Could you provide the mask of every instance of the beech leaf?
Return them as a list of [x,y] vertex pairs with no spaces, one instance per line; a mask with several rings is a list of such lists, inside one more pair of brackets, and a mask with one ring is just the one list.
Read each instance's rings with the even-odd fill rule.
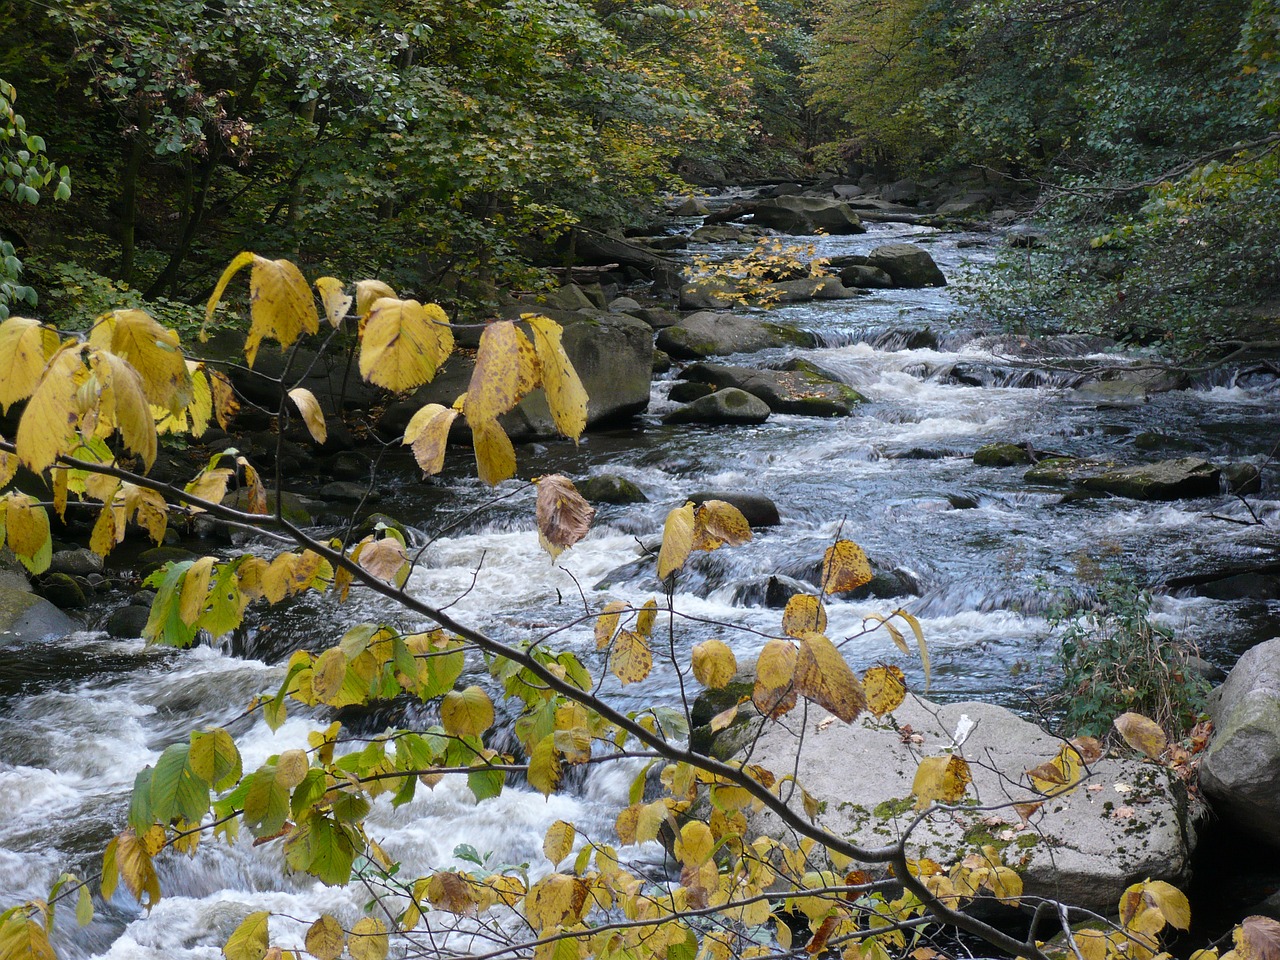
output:
[[584,538],[589,530],[595,511],[579,493],[568,478],[558,474],[543,477],[537,480],[536,520],[541,545],[554,560],[565,549],[572,546]]
[[822,574],[822,586],[824,593],[843,593],[859,588],[872,580],[872,573],[869,562],[861,547],[849,540],[839,540],[825,551]]
[[435,304],[424,305],[415,300],[384,298],[375,302],[364,327],[359,358],[359,371],[366,381],[396,392],[406,392],[432,380],[439,365],[453,352],[454,338],[444,311]]
[[297,387],[288,391],[289,396],[301,414],[305,425],[310,435],[317,444],[324,444],[327,439],[327,427],[324,415],[317,399],[311,391],[301,387]]
[[0,324],[0,412],[7,412],[9,406],[30,396],[35,389],[49,359],[58,349],[58,335],[52,330],[44,327],[38,320],[20,317],[10,317]]
[[807,633],[824,633],[828,623],[826,612],[819,598],[808,594],[796,594],[789,599],[784,610],[782,625],[783,632],[789,636],[798,638]]
[[866,699],[860,682],[831,640],[822,634],[812,633],[801,638],[795,666],[795,685],[798,693],[821,706],[847,723],[852,721],[866,706]]
[[1143,715],[1133,712],[1126,712],[1113,721],[1114,726],[1128,745],[1154,760],[1163,755],[1168,745],[1166,735],[1159,725]]
[[794,644],[785,640],[774,638],[765,643],[757,660],[757,674],[752,693],[752,702],[761,713],[772,718],[780,717],[792,709],[798,700],[795,682],[797,650]]
[[904,700],[906,692],[905,676],[896,665],[869,667],[864,673],[862,681],[867,701],[867,707],[877,718],[894,711]]
[[495,717],[493,705],[488,695],[482,688],[472,685],[461,691],[451,691],[446,694],[441,704],[441,720],[447,732],[455,736],[480,736],[493,725]]

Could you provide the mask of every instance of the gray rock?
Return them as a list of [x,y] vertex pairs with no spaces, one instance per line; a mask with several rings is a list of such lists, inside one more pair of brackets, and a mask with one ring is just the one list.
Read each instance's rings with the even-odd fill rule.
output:
[[86,576],[93,573],[100,573],[104,566],[103,558],[88,548],[76,548],[55,551],[52,555],[47,573],[59,573],[77,576]]
[[1038,462],[1024,474],[1024,480],[1030,483],[1053,485],[1069,485],[1079,479],[1099,473],[1107,469],[1109,465],[1096,461],[1072,457],[1050,457]]
[[64,637],[80,629],[80,625],[47,600],[26,591],[0,587],[0,645],[37,641],[54,637]]
[[199,559],[199,554],[187,549],[167,545],[149,548],[138,554],[136,564],[138,572],[144,578],[169,563],[179,563]]
[[363,500],[374,501],[380,498],[378,493],[365,484],[348,481],[333,481],[322,486],[319,491],[319,495],[323,500],[350,503],[359,502]]
[[859,289],[881,289],[890,288],[894,286],[893,278],[886,272],[880,268],[862,264],[853,264],[840,270],[839,276],[844,286]]
[[691,494],[686,498],[698,505],[708,500],[722,500],[737,508],[752,527],[766,527],[778,525],[781,521],[776,502],[763,495],[720,490],[701,490]]
[[370,457],[363,453],[353,450],[339,452],[327,460],[324,469],[324,473],[339,480],[356,481],[368,481],[370,477],[373,463]]
[[643,308],[640,303],[629,297],[616,297],[609,303],[608,308],[610,312],[630,315],[639,317],[643,320],[642,314]]
[[861,234],[867,230],[849,204],[837,200],[796,196],[786,196],[763,201],[755,206],[754,223],[790,234],[813,234],[819,231],[834,235]]
[[[281,507],[281,514],[286,520],[299,526],[310,526],[314,522],[310,501],[299,495],[286,491],[280,499]],[[248,490],[242,487],[228,503],[238,510],[247,510],[249,506]],[[274,515],[277,508],[277,495],[275,491],[266,490],[267,511],[268,515]]]
[[1158,368],[1133,370],[1118,367],[1106,370],[1081,381],[1076,388],[1078,392],[1087,396],[1108,400],[1123,399],[1140,399],[1152,394],[1184,389],[1187,385],[1188,379],[1185,374]]
[[1027,447],[1009,442],[998,442],[985,445],[976,450],[973,456],[974,464],[980,466],[1005,467],[1030,463],[1032,459]]
[[662,350],[654,349],[653,356],[652,372],[655,374],[661,374],[669,371],[674,367],[674,362],[670,354]]
[[846,288],[839,277],[826,277],[822,278],[804,278],[770,284],[771,289],[781,293],[776,302],[785,304],[808,302],[814,300],[841,300],[854,298],[859,295],[857,291]]
[[1220,491],[1220,469],[1216,466],[1194,456],[1110,470],[1094,476],[1085,476],[1076,481],[1078,485],[1088,490],[1141,500],[1170,500],[1188,497],[1212,496]]
[[643,320],[655,329],[660,329],[678,324],[681,318],[677,315],[661,308],[644,308],[633,314]]
[[732,425],[752,425],[762,423],[769,418],[771,410],[765,402],[742,390],[728,387],[700,398],[667,414],[662,421],[672,424],[697,423]]
[[568,283],[553,291],[540,293],[526,299],[527,305],[567,311],[575,311],[584,310],[593,311],[599,308],[596,302],[589,297],[584,288],[576,284]]
[[[1109,915],[1128,884],[1148,878],[1185,882],[1203,809],[1167,768],[1134,760],[1103,758],[1092,765],[1090,783],[1102,786],[1098,792],[1081,788],[1046,801],[1033,816],[1032,828],[1024,829],[1013,809],[954,811],[928,818],[916,827],[907,841],[908,856],[952,864],[986,843],[1002,849],[1003,862],[1021,875],[1027,897],[1046,897]],[[899,837],[916,815],[910,799],[919,757],[943,755],[964,715],[976,724],[962,748],[974,780],[966,795],[988,805],[1037,799],[1026,786],[1025,771],[1053,759],[1062,743],[1001,707],[980,703],[936,705],[910,698],[893,713],[894,724],[865,717],[845,725],[811,705],[801,746],[791,725],[769,725],[753,749],[751,761],[780,776],[797,769],[797,781],[818,804],[818,825],[866,847],[882,847]],[[749,819],[750,834],[782,836],[782,826],[776,817],[763,812]],[[921,744],[906,744],[900,732],[908,726],[924,738]],[[872,875],[885,876],[884,865],[871,865]],[[721,737],[717,737],[711,752],[721,756]]]
[[1261,491],[1261,473],[1257,466],[1248,462],[1236,462],[1222,466],[1222,476],[1227,493],[1238,495],[1249,495]]
[[1237,663],[1222,686],[1211,695],[1210,712],[1216,727],[1200,765],[1200,782],[1219,815],[1274,846],[1280,847],[1280,639],[1271,639],[1248,650]]
[[762,400],[775,412],[812,416],[849,416],[854,408],[866,400],[851,387],[825,376],[810,364],[801,361],[791,363],[792,370],[762,370],[753,368],[706,363],[696,363],[684,371],[685,379],[710,384],[718,388],[735,387],[752,394]]
[[575,484],[577,491],[586,499],[593,502],[612,504],[627,504],[648,502],[648,498],[636,484],[626,478],[613,474],[600,474],[585,479]]
[[857,185],[847,184],[837,184],[832,187],[832,192],[836,199],[846,201],[862,196],[865,192],[863,188]]
[[887,185],[880,190],[880,195],[883,200],[893,203],[913,205],[917,202],[922,192],[921,184],[909,179],[903,179]]
[[689,218],[706,216],[710,211],[705,201],[696,197],[685,197],[675,205],[671,212],[674,217]]
[[81,608],[88,605],[88,597],[85,588],[76,578],[66,573],[47,573],[36,588],[38,594],[61,609]]
[[906,243],[891,243],[874,248],[867,257],[869,265],[884,270],[898,287],[913,288],[944,286],[947,280],[928,252],[919,246]]
[[743,239],[744,228],[739,226],[727,224],[702,225],[690,234],[689,241],[693,243],[728,243],[737,242]]
[[680,359],[701,359],[706,357],[739,353],[750,353],[772,348],[791,346],[813,347],[818,343],[813,335],[779,324],[765,322],[744,314],[704,311],[692,315],[677,325],[661,330],[657,337],[657,347]]
[[731,296],[734,292],[733,286],[725,283],[709,282],[687,283],[680,289],[679,306],[681,310],[720,310],[730,307],[733,302]]
[[110,637],[118,639],[132,639],[141,637],[150,612],[149,607],[138,604],[130,604],[115,610],[103,624],[102,628]]
[[673,384],[667,398],[676,403],[689,403],[712,393],[715,389],[714,385],[693,381],[681,381]]

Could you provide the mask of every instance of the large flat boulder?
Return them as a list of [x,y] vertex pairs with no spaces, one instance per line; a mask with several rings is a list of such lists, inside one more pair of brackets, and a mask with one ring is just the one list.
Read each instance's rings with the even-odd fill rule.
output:
[[685,369],[683,375],[686,380],[710,384],[718,388],[735,387],[762,399],[773,412],[812,416],[850,416],[857,405],[865,401],[864,397],[851,387],[824,375],[810,364],[795,362],[792,369],[770,370],[710,363],[696,363]]
[[53,637],[61,638],[81,629],[81,625],[48,601],[25,590],[0,585],[0,645],[33,642]]
[[759,202],[754,209],[754,223],[794,235],[807,235],[822,232],[835,235],[860,234],[867,231],[858,216],[848,204],[833,199],[799,196],[782,196]]
[[[798,723],[770,724],[751,751],[751,762],[782,776],[796,771],[798,782],[818,804],[817,825],[865,847],[881,847],[903,837],[917,813],[910,797],[920,757],[944,755],[964,717],[973,725],[961,749],[974,778],[961,805],[923,820],[907,837],[907,856],[951,864],[987,844],[1000,850],[1004,863],[1022,876],[1026,896],[1046,897],[1109,914],[1127,885],[1150,877],[1177,883],[1186,880],[1203,806],[1189,797],[1183,784],[1165,766],[1108,756],[1093,763],[1082,786],[1044,802],[1025,826],[1010,804],[1036,799],[1025,772],[1055,758],[1062,742],[999,706],[977,703],[939,705],[910,698],[892,714],[896,724],[865,717],[846,725],[811,704],[801,742]],[[770,814],[757,814],[748,825],[753,834],[783,835],[783,826]],[[884,876],[883,865],[868,865],[873,875]],[[732,726],[718,736],[744,735]]]
[[678,359],[701,359],[712,356],[756,352],[766,349],[789,346],[816,347],[816,339],[812,334],[779,324],[763,321],[747,315],[722,312],[702,311],[689,316],[678,324],[661,330],[657,338],[657,347]]
[[1195,456],[1175,459],[1108,470],[1097,475],[1083,477],[1076,482],[1088,490],[1141,500],[1169,500],[1216,495],[1220,489],[1220,468]]
[[1280,847],[1280,639],[1272,639],[1250,649],[1241,657],[1223,685],[1214,691],[1209,709],[1216,729],[1200,764],[1200,781],[1217,814],[1274,846]]
[[765,402],[742,390],[728,387],[699,398],[667,414],[663,419],[666,424],[754,425],[765,422],[772,412]]

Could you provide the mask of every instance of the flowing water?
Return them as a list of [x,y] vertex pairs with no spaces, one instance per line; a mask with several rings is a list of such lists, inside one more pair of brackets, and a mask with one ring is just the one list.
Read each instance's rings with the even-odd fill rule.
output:
[[[770,577],[813,583],[824,549],[839,535],[859,541],[881,570],[894,571],[901,595],[830,603],[830,636],[854,636],[867,616],[903,606],[920,618],[934,662],[932,697],[949,700],[978,698],[1029,711],[1054,657],[1044,614],[1061,590],[1086,591],[1102,569],[1115,568],[1157,587],[1182,573],[1274,559],[1277,501],[1270,480],[1250,504],[1263,526],[1212,519],[1250,515],[1227,497],[1150,504],[1115,498],[1076,499],[1023,481],[1024,468],[976,468],[969,457],[983,443],[1007,439],[1043,450],[1127,461],[1185,455],[1263,465],[1274,442],[1280,395],[1274,379],[1219,372],[1188,389],[1136,401],[1106,402],[1072,391],[1070,375],[1038,375],[1008,358],[1020,345],[957,328],[952,292],[881,290],[860,299],[780,307],[771,318],[815,332],[824,346],[736,358],[757,366],[801,354],[862,392],[870,400],[853,417],[827,420],[777,415],[755,428],[663,426],[671,381],[656,381],[649,413],[630,427],[518,450],[523,475],[617,473],[640,485],[650,503],[601,509],[591,535],[551,565],[531,532],[533,491],[513,481],[491,492],[467,476],[468,457],[460,451],[443,479],[423,485],[406,464],[393,465],[378,506],[434,540],[408,586],[502,639],[530,639],[614,598],[641,603],[658,589],[651,548],[667,511],[701,488],[765,494],[777,501],[784,520],[745,546],[693,557],[675,595],[677,648],[723,636],[745,660],[779,627],[780,610],[764,605]],[[272,615],[239,647],[165,651],[84,631],[57,643],[0,650],[0,905],[43,895],[62,869],[93,874],[104,844],[122,826],[135,773],[195,726],[222,724],[236,734],[248,769],[328,724],[330,716],[296,711],[276,733],[242,712],[254,694],[278,686],[289,650],[331,644],[343,626],[370,619],[420,626],[376,599],[356,597],[344,606],[312,597]],[[301,941],[304,920],[326,910],[350,925],[369,896],[359,883],[338,891],[282,872],[278,844],[255,847],[244,837],[232,846],[208,841],[194,859],[161,856],[163,900],[147,916],[122,893],[85,930],[60,916],[56,941],[68,957],[211,958],[247,911],[272,910],[273,942]],[[445,782],[396,811],[380,799],[369,827],[409,876],[460,864],[454,849],[468,843],[493,863],[539,862],[542,833],[557,818],[606,836],[636,769],[596,769],[572,792],[546,800],[519,785],[477,805],[463,784]],[[1276,632],[1276,602],[1161,596],[1155,610],[1214,663],[1226,667],[1243,648]],[[892,239],[925,242],[948,276],[990,263],[999,239],[883,225],[860,237],[820,238],[820,255],[862,253]],[[624,688],[606,682],[604,695],[625,709],[680,703],[680,678],[660,665],[646,682]],[[919,667],[879,631],[844,646],[855,669],[890,659],[921,685]],[[564,630],[553,640],[597,664],[589,625]],[[1058,343],[1080,363],[1115,363],[1119,359],[1079,340]],[[1166,453],[1142,454],[1133,441],[1149,431],[1166,434],[1178,447]],[[431,723],[430,711],[394,709],[362,722]]]

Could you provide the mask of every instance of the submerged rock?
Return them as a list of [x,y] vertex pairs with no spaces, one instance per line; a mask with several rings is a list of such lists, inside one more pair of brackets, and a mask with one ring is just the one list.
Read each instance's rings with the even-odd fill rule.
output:
[[1005,467],[1031,463],[1032,459],[1031,453],[1026,446],[1007,442],[997,442],[984,445],[974,452],[973,457],[974,464],[980,466]]
[[1253,647],[1242,656],[1225,681],[1211,696],[1210,712],[1216,729],[1200,764],[1200,781],[1219,815],[1273,846],[1280,847],[1280,672],[1280,639],[1273,639]]
[[1172,460],[1108,470],[1098,475],[1080,478],[1076,483],[1088,490],[1141,500],[1165,500],[1216,495],[1220,489],[1220,468],[1195,456]]

